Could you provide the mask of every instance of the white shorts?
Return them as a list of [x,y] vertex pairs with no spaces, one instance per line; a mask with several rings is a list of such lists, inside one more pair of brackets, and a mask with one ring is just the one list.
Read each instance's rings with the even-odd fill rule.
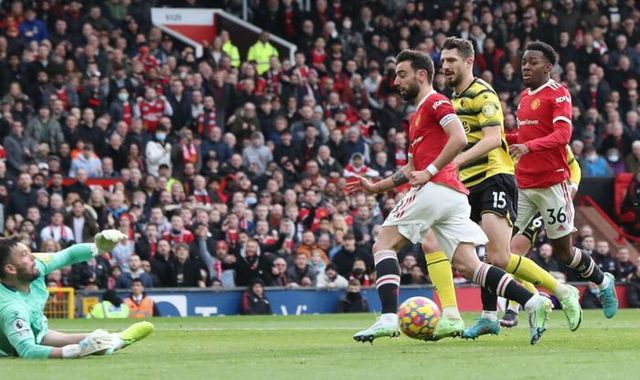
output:
[[571,198],[570,185],[569,180],[546,188],[519,189],[518,200],[517,219],[515,225],[520,232],[524,231],[527,227],[539,214],[542,215],[547,236],[551,239],[558,239],[568,235],[576,231],[574,224],[574,209],[573,202]]
[[412,188],[400,201],[387,217],[382,227],[391,226],[397,227],[399,233],[415,244],[422,242],[423,237],[427,230],[432,229],[441,247],[451,261],[456,248],[461,243],[470,243],[476,246],[486,244],[488,240],[486,235],[477,224],[470,220],[471,209],[466,195],[445,186],[429,182],[420,188]]

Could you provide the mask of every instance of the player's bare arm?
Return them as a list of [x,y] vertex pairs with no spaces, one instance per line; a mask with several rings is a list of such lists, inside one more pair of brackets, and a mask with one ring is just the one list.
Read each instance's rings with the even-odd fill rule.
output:
[[444,131],[448,137],[448,141],[441,152],[426,170],[418,171],[412,171],[409,178],[412,186],[419,186],[429,181],[438,171],[449,163],[453,161],[456,156],[460,153],[467,143],[467,139],[461,122],[458,117],[453,117],[448,123],[443,126]]
[[413,160],[410,156],[407,164],[390,176],[382,180],[375,183],[365,177],[357,176],[358,181],[347,183],[345,189],[348,194],[359,191],[363,191],[368,194],[375,194],[387,191],[407,183],[409,182],[409,177],[414,168]]
[[494,149],[500,147],[501,143],[501,125],[484,126],[482,129],[484,135],[481,140],[468,150],[461,153],[454,159],[454,163],[459,167],[463,165],[487,154]]

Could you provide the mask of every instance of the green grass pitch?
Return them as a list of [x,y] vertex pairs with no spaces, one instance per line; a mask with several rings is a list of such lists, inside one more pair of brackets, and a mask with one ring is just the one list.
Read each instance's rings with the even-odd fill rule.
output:
[[[587,311],[580,329],[573,333],[568,330],[561,310],[553,313],[550,328],[537,346],[529,346],[525,320],[517,329],[503,330],[499,336],[482,337],[475,341],[451,339],[427,343],[406,338],[376,340],[373,345],[357,343],[351,339],[352,334],[373,322],[374,314],[249,317],[176,318],[154,319],[156,330],[149,338],[109,357],[93,357],[77,360],[37,360],[0,359],[1,379],[84,379],[152,379],[156,380],[229,379],[233,380],[256,379],[448,379],[572,379],[640,379],[640,310],[622,310],[613,320],[606,320],[600,311]],[[120,330],[131,324],[132,320],[51,320],[50,328],[62,331],[88,331],[98,328]],[[468,325],[475,315],[465,314]]]

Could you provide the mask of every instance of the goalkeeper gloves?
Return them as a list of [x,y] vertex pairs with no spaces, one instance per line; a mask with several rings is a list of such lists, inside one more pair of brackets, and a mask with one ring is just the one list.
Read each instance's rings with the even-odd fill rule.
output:
[[[62,347],[62,354],[64,359],[71,359],[78,358],[94,354],[103,354],[113,347],[113,342],[111,336],[107,333],[101,330],[97,330],[88,336],[77,344],[73,344]],[[100,334],[93,334],[100,331]]]
[[94,239],[97,250],[97,254],[94,251],[94,256],[100,253],[103,252],[111,252],[114,247],[121,241],[127,239],[127,236],[118,230],[113,229],[109,229],[96,234]]

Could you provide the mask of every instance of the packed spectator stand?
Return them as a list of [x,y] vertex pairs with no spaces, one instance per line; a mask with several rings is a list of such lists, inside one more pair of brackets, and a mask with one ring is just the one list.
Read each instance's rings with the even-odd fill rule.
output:
[[[147,287],[246,287],[258,278],[267,286],[304,287],[344,287],[354,278],[364,286],[373,284],[375,273],[370,249],[384,218],[400,198],[403,189],[378,196],[346,195],[343,188],[351,175],[386,177],[406,163],[408,117],[415,107],[402,101],[393,89],[395,54],[408,47],[428,52],[437,64],[444,37],[456,35],[473,41],[476,51],[476,74],[493,85],[501,98],[507,130],[516,128],[515,113],[521,88],[520,63],[524,45],[539,38],[557,48],[560,58],[552,77],[568,86],[572,95],[574,132],[571,145],[586,178],[626,175],[629,190],[621,193],[618,207],[632,233],[640,233],[640,131],[638,87],[640,76],[640,7],[633,1],[390,1],[313,0],[310,12],[293,0],[250,1],[250,21],[265,31],[249,51],[240,55],[231,35],[222,29],[213,41],[205,41],[205,55],[197,58],[193,48],[182,44],[150,24],[150,6],[198,7],[215,6],[239,13],[239,1],[143,1],[139,0],[75,1],[3,1],[0,28],[0,221],[4,237],[16,236],[35,251],[52,252],[75,242],[88,242],[99,229],[118,228],[130,237],[111,252],[49,276],[50,285],[90,289],[129,288],[132,278],[141,278]],[[585,226],[579,233],[578,245],[595,254],[599,265],[622,281],[640,281],[636,267],[623,252],[611,252],[604,242],[594,242]],[[401,251],[402,284],[424,284],[429,282],[419,245]],[[575,278],[551,260],[543,233],[532,254],[539,264],[569,281]],[[298,45],[293,63],[269,45],[269,32]],[[450,95],[440,71],[434,77],[435,90]]]

